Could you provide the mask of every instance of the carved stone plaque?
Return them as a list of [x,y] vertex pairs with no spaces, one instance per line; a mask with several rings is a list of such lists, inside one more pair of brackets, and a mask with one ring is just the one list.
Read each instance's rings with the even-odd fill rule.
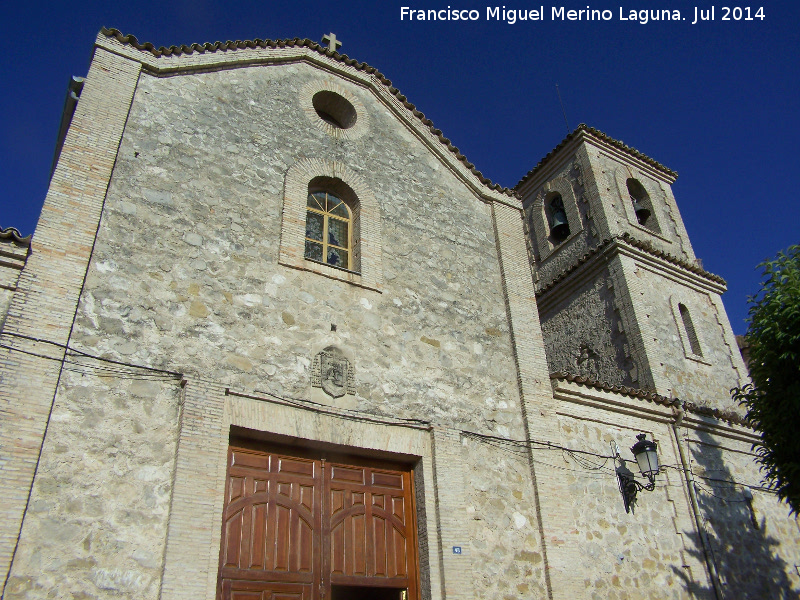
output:
[[336,398],[355,393],[355,386],[354,369],[352,364],[339,349],[333,346],[329,346],[315,356],[312,368],[312,386],[320,388],[331,397]]

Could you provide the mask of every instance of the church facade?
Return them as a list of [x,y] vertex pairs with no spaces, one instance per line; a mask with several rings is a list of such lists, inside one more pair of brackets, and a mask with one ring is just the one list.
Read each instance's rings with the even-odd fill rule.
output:
[[[671,190],[675,172],[587,125],[578,127],[510,190],[490,182],[377,70],[309,40],[233,42],[157,49],[111,29],[98,34],[87,78],[72,86],[61,147],[41,217],[32,241],[5,229],[0,236],[3,316],[0,349],[2,428],[0,552],[4,598],[246,599],[250,600],[600,598],[796,598],[800,592],[800,528],[785,506],[763,488],[751,446],[757,439],[728,392],[749,379],[720,298],[726,283],[697,262]],[[643,477],[631,450],[640,435],[656,443],[660,467]]]

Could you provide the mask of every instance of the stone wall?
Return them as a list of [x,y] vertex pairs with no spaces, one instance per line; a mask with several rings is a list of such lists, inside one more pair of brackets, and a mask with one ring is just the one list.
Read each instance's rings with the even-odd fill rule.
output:
[[[582,457],[583,464],[564,455],[555,459],[566,469],[567,489],[572,505],[565,524],[570,557],[576,568],[571,577],[584,583],[583,598],[619,599],[629,597],[633,589],[635,597],[683,598],[689,595],[680,575],[685,575],[682,539],[674,524],[678,518],[674,501],[681,496],[673,489],[681,486],[680,473],[667,471],[660,478],[659,489],[651,493],[641,492],[631,512],[626,512],[612,462],[608,461],[602,469],[603,461],[590,456]],[[564,416],[560,418],[562,443],[571,448],[610,455],[609,447],[612,441],[624,446],[619,449],[625,459],[625,467],[638,474],[638,468],[625,444],[635,440],[636,427],[606,425],[591,419],[578,419]],[[669,437],[665,441],[661,436],[668,431],[658,431],[662,460],[668,459]],[[596,464],[596,470],[585,467]]]
[[[640,491],[635,502],[627,511],[617,475],[618,469],[636,476],[644,484],[630,449],[640,432],[658,443],[659,458],[662,464],[677,465],[680,461],[671,428],[665,420],[672,414],[668,407],[655,407],[649,402],[558,380],[554,382],[558,400],[558,444],[582,454],[543,449],[534,455],[538,461],[551,464],[551,478],[542,482],[542,493],[559,498],[543,516],[551,542],[548,546],[557,598],[628,599],[659,598],[714,598],[710,593],[692,594],[694,590],[707,586],[708,578],[702,556],[691,537],[685,534],[693,525],[691,510],[680,470],[667,469],[658,475],[656,487],[652,492]],[[621,457],[614,461],[616,451]]]
[[607,268],[602,268],[588,278],[572,282],[568,289],[554,290],[545,297],[540,299],[542,325],[549,368],[551,372],[572,373],[615,385],[632,385],[630,374],[632,362],[625,354],[626,337],[621,326],[610,274]]
[[468,495],[464,499],[467,537],[470,541],[473,577],[467,584],[473,586],[473,598],[486,600],[547,597],[544,579],[544,562],[535,514],[531,511],[530,466],[524,447],[505,446],[496,440],[483,440],[473,437],[465,437],[462,442],[462,456],[467,466],[465,480]]
[[[800,590],[797,568],[800,552],[800,531],[797,520],[788,515],[789,506],[778,502],[775,494],[759,487],[761,478],[750,445],[757,439],[752,430],[686,412],[676,431],[672,425],[677,415],[673,406],[625,396],[560,379],[554,381],[561,446],[594,454],[578,455],[542,450],[534,454],[535,460],[550,463],[561,477],[542,481],[541,490],[560,499],[543,515],[557,598],[715,598],[709,563],[718,571],[723,598],[796,598]],[[614,470],[623,466],[645,484],[630,450],[638,432],[657,442],[661,468],[653,491],[639,491],[631,511],[627,513]],[[688,488],[696,491],[699,509],[696,518]],[[697,521],[708,538],[708,554],[698,532]],[[678,444],[683,446],[688,475],[684,469]],[[751,489],[753,502],[746,501],[745,488]],[[611,459],[617,449],[622,460]]]
[[[261,391],[284,398],[311,398],[310,372],[316,348],[337,345],[353,356],[356,392],[330,404],[366,415],[426,420],[457,435],[461,429],[520,439],[525,434],[491,209],[389,113],[369,90],[336,79],[368,112],[369,131],[359,139],[345,140],[327,134],[303,109],[303,93],[310,85],[329,85],[333,77],[305,63],[159,77],[141,74],[117,158],[70,342],[71,347],[92,356],[146,368],[120,380],[117,372],[68,373],[61,381],[22,538],[9,585],[10,597],[38,597],[53,589],[93,597],[149,598],[159,595],[159,573],[180,563],[163,562],[170,546],[167,519],[180,423],[176,383],[138,381],[154,368],[244,391]],[[366,183],[379,201],[383,246],[380,291],[279,264],[281,221],[286,203],[285,173],[293,163],[312,158],[345,164]],[[483,574],[480,597],[491,598],[500,586],[507,595],[541,584],[544,568],[536,559],[537,544],[530,476],[523,457],[508,463],[515,476],[492,475],[494,482],[511,494],[507,499],[471,478],[455,486],[446,470],[425,485],[438,490],[440,506],[430,512],[432,529],[462,545]],[[454,569],[447,597],[470,597],[471,570],[449,557]],[[482,519],[470,521],[469,534],[448,533],[447,521],[465,514],[464,498]],[[475,472],[494,460],[479,452],[480,460],[464,455],[464,466]],[[485,537],[485,527],[493,531],[492,545],[470,547],[473,531]],[[164,593],[179,598],[182,586],[169,584]],[[493,573],[514,572],[512,580],[493,581]],[[65,531],[54,539],[45,539],[54,525]],[[133,550],[123,561],[116,558],[122,547]],[[217,514],[202,528],[217,529]],[[496,524],[496,515],[521,515]],[[174,511],[171,521],[193,514]],[[66,548],[80,545],[77,555]]]
[[744,600],[768,598],[800,598],[800,530],[796,517],[790,516],[788,504],[778,502],[775,493],[761,488],[761,474],[756,465],[750,443],[701,430],[682,430],[682,437],[686,440],[688,459],[695,474],[695,484],[703,527],[708,535],[723,589],[734,590],[735,597]]
[[148,599],[159,598],[178,431],[179,381],[169,375],[159,376],[136,369],[128,369],[94,360],[74,359],[65,365],[58,391],[58,402],[53,411],[12,572],[5,590],[4,598],[51,598],[54,590],[61,597],[90,598],[122,597]]
[[[292,65],[159,78],[142,76],[128,121],[76,327],[75,342],[88,351],[189,374],[199,374],[238,387],[294,396],[308,395],[312,343],[330,340],[355,349],[358,408],[486,428],[488,424],[475,409],[489,398],[506,401],[513,426],[519,431],[520,421],[490,209],[460,185],[452,174],[363,90],[352,84],[348,89],[369,109],[370,135],[345,143],[321,132],[301,109],[301,91],[308,82],[330,78],[311,66]],[[360,173],[379,199],[383,237],[383,294],[300,270],[288,269],[277,264],[285,171],[294,161],[317,156],[334,158]]]
[[[725,315],[721,311],[718,295],[676,281],[641,265],[635,267],[636,282],[633,287],[646,317],[642,321],[643,334],[650,356],[650,364],[658,392],[691,401],[699,405],[722,409],[739,410],[730,395],[730,388],[746,383],[747,374]],[[694,328],[701,352],[694,354],[679,307],[685,306]],[[652,338],[653,344],[647,343]]]

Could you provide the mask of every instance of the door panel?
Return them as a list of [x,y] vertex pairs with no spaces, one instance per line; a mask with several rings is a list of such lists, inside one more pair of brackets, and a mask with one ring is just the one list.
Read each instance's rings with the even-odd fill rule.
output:
[[408,590],[408,600],[417,600],[416,526],[413,508],[410,472],[372,466],[328,462],[322,458],[289,456],[279,453],[232,446],[230,450],[220,557],[219,592],[221,600],[318,600],[323,595],[331,599],[331,586],[357,586],[367,592],[369,588]]
[[229,580],[223,580],[222,589],[223,598],[233,600],[312,600],[312,590],[310,585],[284,584],[272,582],[260,582]]
[[321,529],[321,464],[311,460],[277,455],[232,447],[229,451],[229,466],[226,505],[223,515],[220,567],[220,589],[223,598],[242,600],[253,598],[260,600],[312,600],[314,591],[321,583],[319,548]]
[[324,472],[325,487],[323,500],[330,509],[323,520],[323,529],[329,522],[329,532],[323,548],[329,552],[329,571],[332,583],[340,585],[363,585],[409,589],[409,598],[416,598],[416,522],[408,517],[413,514],[410,472],[379,469],[369,466],[340,465],[333,463]]

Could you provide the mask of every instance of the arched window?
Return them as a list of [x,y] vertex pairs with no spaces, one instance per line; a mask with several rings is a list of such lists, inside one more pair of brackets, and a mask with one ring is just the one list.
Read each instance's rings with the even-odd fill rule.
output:
[[308,193],[305,246],[305,258],[344,269],[353,270],[352,242],[353,216],[350,208],[345,201],[332,193],[327,191],[315,191]]
[[698,338],[690,315],[687,307],[683,304],[679,302],[678,307],[679,311],[690,347],[693,354],[702,357],[702,353]]
[[570,234],[570,230],[566,213],[562,197],[557,195],[549,201],[550,222],[551,234],[555,241],[559,243],[567,238]]
[[643,226],[654,231],[658,231],[658,226],[652,214],[652,205],[648,194],[643,185],[636,179],[630,178],[626,180],[626,184],[638,223]]
[[344,164],[316,158],[301,160],[291,166],[286,173],[281,228],[279,263],[286,266],[320,274],[330,278],[378,291],[382,289],[381,212],[375,195],[360,176]]

